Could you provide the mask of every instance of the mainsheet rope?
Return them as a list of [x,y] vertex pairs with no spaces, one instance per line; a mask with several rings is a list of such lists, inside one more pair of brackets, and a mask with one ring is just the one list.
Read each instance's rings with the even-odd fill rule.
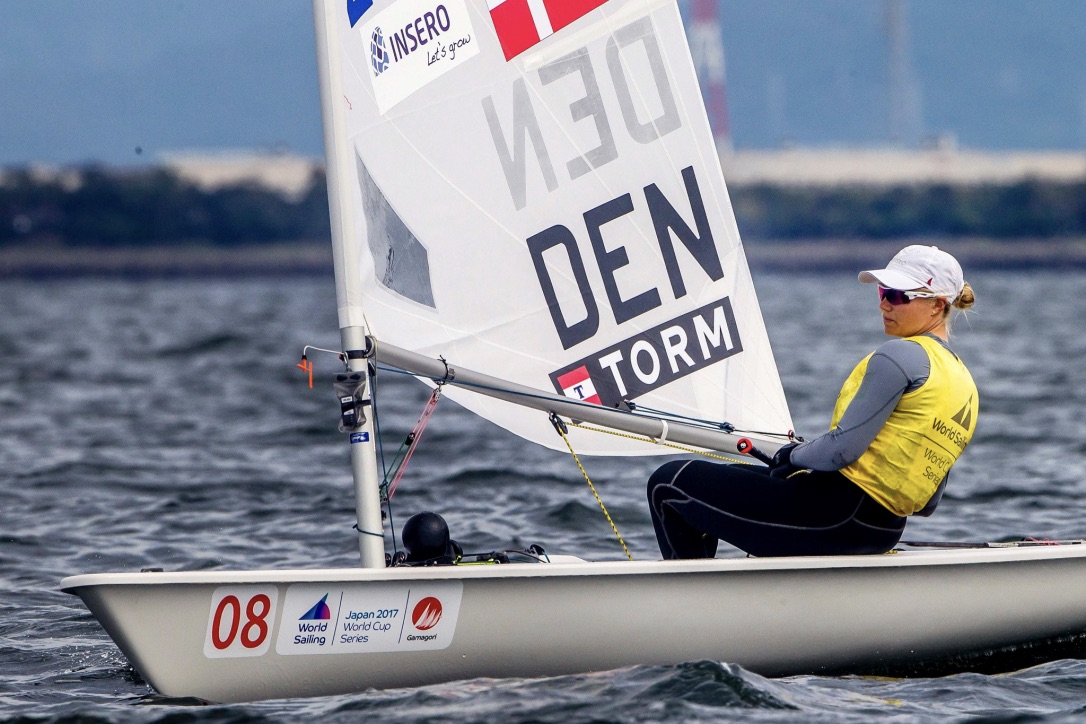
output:
[[555,429],[561,436],[601,509],[616,536],[628,559],[633,562],[633,558],[618,529],[592,482],[587,472],[573,448],[568,438],[566,426],[556,413],[551,413],[550,420]]

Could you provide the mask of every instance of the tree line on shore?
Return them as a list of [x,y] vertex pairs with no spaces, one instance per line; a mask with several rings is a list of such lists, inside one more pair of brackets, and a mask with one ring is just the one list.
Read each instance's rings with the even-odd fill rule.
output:
[[26,169],[7,170],[0,179],[0,246],[21,243],[47,242],[68,247],[135,247],[187,243],[222,247],[328,238],[330,231],[324,174],[315,172],[306,193],[293,197],[251,181],[207,190],[163,167],[124,172],[91,166],[48,178]]
[[[164,168],[119,171],[90,165],[48,178],[24,168],[9,170],[0,175],[0,246],[47,244],[74,247],[127,247],[186,244],[226,247],[266,243],[326,239],[330,234],[324,173],[315,171],[307,192],[292,197],[257,183],[242,183],[206,190]],[[747,239],[891,239],[911,237],[969,236],[996,239],[1086,237],[1086,178],[1073,182],[1026,180],[1005,184],[927,184],[888,186],[853,185],[822,187],[766,185],[732,186],[730,191],[740,231]]]

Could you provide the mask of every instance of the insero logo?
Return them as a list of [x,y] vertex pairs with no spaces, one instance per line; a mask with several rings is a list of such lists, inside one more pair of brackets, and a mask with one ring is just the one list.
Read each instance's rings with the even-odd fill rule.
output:
[[438,624],[441,619],[443,610],[441,603],[437,598],[431,596],[421,599],[414,608],[412,614],[412,623],[417,630],[424,631],[431,629]]
[[383,32],[380,26],[376,26],[371,34],[370,45],[371,62],[375,77],[378,76],[383,72],[389,68],[389,54],[386,49],[384,39]]
[[391,108],[453,69],[480,53],[478,38],[472,26],[467,0],[404,0],[385,3],[382,10],[356,27],[357,43],[350,46],[349,52],[358,54],[353,63],[368,65],[366,72],[372,84],[373,96],[380,114],[386,114]]

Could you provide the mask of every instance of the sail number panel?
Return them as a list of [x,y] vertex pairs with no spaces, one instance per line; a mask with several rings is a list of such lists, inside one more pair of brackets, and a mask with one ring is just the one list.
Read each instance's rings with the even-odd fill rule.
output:
[[[452,643],[458,619],[463,585],[459,580],[402,584],[297,584],[288,588],[279,607],[277,586],[222,586],[213,592],[203,652],[209,659],[261,655],[268,651],[273,637],[278,655],[341,654],[444,649]],[[277,636],[271,627],[278,620]]]
[[278,598],[278,588],[273,585],[220,586],[213,592],[204,644],[204,653],[207,658],[227,658],[261,656],[268,651],[271,640],[271,627],[275,620]]

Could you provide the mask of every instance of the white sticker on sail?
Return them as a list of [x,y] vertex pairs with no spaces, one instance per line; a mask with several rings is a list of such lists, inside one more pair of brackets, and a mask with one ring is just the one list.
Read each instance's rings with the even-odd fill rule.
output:
[[362,40],[369,48],[368,70],[379,112],[384,114],[398,103],[445,73],[478,54],[478,44],[464,0],[400,0],[359,28]]
[[404,584],[361,584],[350,586],[321,586],[317,584],[298,584],[287,590],[275,651],[283,655],[366,653],[447,648],[452,643],[458,617],[463,584],[457,581]]
[[275,620],[278,595],[278,588],[273,585],[221,586],[213,591],[204,645],[204,655],[209,658],[224,658],[260,656],[269,649],[272,636],[271,627]]

